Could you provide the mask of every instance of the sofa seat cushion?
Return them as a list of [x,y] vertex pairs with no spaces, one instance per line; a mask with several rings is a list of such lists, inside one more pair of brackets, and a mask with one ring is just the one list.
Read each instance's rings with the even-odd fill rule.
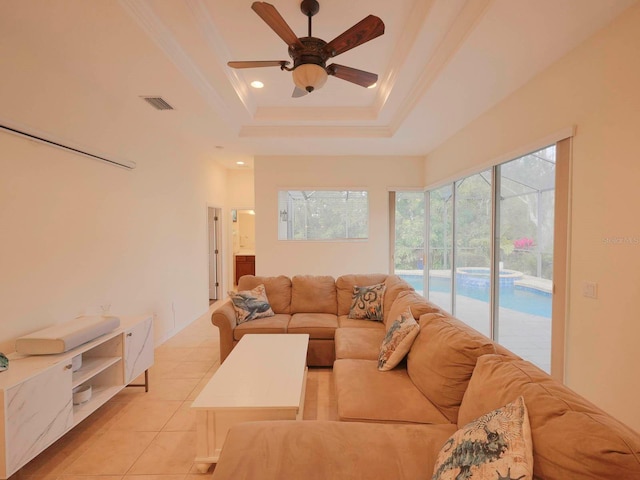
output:
[[344,275],[337,278],[335,283],[336,283],[338,306],[338,315],[348,315],[353,301],[353,290],[356,286],[360,287],[376,285],[386,281],[387,275],[385,274],[353,274],[349,275]]
[[337,316],[333,314],[321,313],[297,313],[292,316],[288,326],[288,333],[308,333],[311,339],[333,339],[338,325]]
[[267,297],[272,309],[276,314],[283,313],[290,313],[290,309],[292,286],[291,280],[287,277],[282,275],[270,277],[266,276],[261,276],[245,275],[240,278],[238,285],[238,290],[251,290],[260,285],[264,285]]
[[354,328],[371,329],[378,330],[383,332],[385,331],[385,327],[383,323],[378,321],[359,319],[354,319],[350,318],[346,315],[339,315],[338,318],[339,328]]
[[336,397],[339,420],[388,423],[405,423],[442,424],[451,423],[414,385],[404,368],[398,368],[385,372],[378,371],[378,360],[341,359],[335,361],[333,373],[336,389]]
[[254,320],[240,324],[233,330],[234,340],[239,341],[246,333],[253,334],[286,333],[291,316],[287,314],[276,314],[273,316]]
[[335,336],[335,350],[337,359],[354,359],[377,360],[382,342],[385,337],[385,333],[384,329],[361,328],[351,328],[347,327],[337,329]]
[[328,276],[299,275],[292,277],[291,313],[322,313],[337,314],[337,295],[335,281],[334,277]]
[[319,421],[265,421],[238,424],[230,429],[211,480],[311,480],[396,479],[426,479],[431,477],[438,450],[455,430],[454,425],[388,425]]
[[[495,353],[494,342],[455,318],[436,313],[423,315],[420,319],[420,331],[412,346],[407,358],[407,371],[415,386],[453,423],[457,422],[458,410],[477,361],[481,355]],[[507,403],[515,399],[509,399]]]
[[461,425],[522,395],[528,410],[533,442],[534,477],[549,480],[623,479],[640,478],[640,435],[601,410],[527,361],[498,355],[487,355],[479,358],[460,407],[458,422]]

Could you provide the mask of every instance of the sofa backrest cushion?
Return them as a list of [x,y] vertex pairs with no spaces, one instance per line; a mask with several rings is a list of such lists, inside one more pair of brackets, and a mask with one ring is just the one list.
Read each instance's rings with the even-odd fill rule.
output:
[[352,274],[338,277],[335,282],[337,291],[338,315],[348,315],[351,307],[353,296],[353,288],[356,286],[361,287],[374,285],[382,283],[386,280],[387,276],[386,274]]
[[566,479],[578,480],[587,479],[615,479],[640,478],[640,435],[613,418],[527,361],[498,355],[486,355],[478,361],[459,411],[458,425],[462,425],[479,416],[522,395],[528,408],[534,452],[534,477],[547,480]]
[[337,294],[335,280],[332,276],[328,276],[297,275],[292,278],[291,313],[324,313],[337,314]]
[[[386,286],[384,302],[383,318],[386,320],[389,316],[393,304],[400,293],[406,291],[413,291],[414,289],[411,285],[397,275],[388,275],[384,282]],[[396,320],[394,317],[389,324]],[[419,319],[417,315],[416,319]]]
[[429,313],[443,313],[441,309],[428,301],[422,296],[413,290],[407,290],[398,293],[388,313],[384,318],[385,328],[387,329],[399,318],[400,314],[410,307],[414,317],[417,321],[423,315]]
[[414,384],[453,424],[458,421],[458,411],[478,358],[483,355],[496,352],[492,341],[462,322],[453,317],[437,313],[430,313],[420,317],[420,331],[408,355],[407,370],[410,378]]
[[267,298],[275,314],[289,314],[291,301],[292,289],[292,283],[290,278],[283,275],[277,276],[260,276],[246,275],[239,278],[238,291],[247,290],[251,290],[262,283],[265,287]]

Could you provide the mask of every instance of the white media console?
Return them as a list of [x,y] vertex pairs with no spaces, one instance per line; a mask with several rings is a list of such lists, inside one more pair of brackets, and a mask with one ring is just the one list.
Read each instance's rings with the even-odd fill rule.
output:
[[[151,316],[120,317],[121,327],[64,353],[49,355],[10,355],[9,370],[0,373],[0,479],[6,479],[105,403],[117,393],[152,366],[154,357],[153,321]],[[79,386],[88,384],[92,386],[92,395],[88,401],[79,405],[73,405],[72,390]],[[72,358],[82,354],[82,366],[76,371],[72,371]]]

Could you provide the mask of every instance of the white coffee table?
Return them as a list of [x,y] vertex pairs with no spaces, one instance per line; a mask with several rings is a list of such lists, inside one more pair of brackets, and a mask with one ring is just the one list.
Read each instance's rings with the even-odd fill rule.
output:
[[229,428],[237,423],[262,420],[302,420],[307,373],[306,358],[309,338],[309,334],[248,334],[243,337],[194,401],[191,407],[197,410],[197,449],[195,462],[202,473],[206,472],[210,465],[217,462]]

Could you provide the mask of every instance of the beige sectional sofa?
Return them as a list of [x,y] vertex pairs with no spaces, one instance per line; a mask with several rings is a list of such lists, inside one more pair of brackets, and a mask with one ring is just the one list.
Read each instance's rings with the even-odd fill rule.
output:
[[346,275],[335,279],[330,276],[308,276],[302,275],[291,278],[284,276],[268,277],[244,276],[239,279],[238,290],[250,290],[261,284],[265,286],[267,296],[275,315],[236,325],[236,316],[231,302],[227,300],[212,314],[212,323],[218,327],[220,332],[220,362],[224,360],[245,333],[308,333],[310,338],[307,362],[309,366],[332,366],[335,359],[335,333],[340,328],[370,328],[378,331],[378,336],[384,336],[385,326],[382,322],[364,322],[348,318],[354,285],[366,286],[384,282],[386,286],[384,301],[385,318],[399,292],[413,290],[405,281],[394,275],[374,274],[372,275]]
[[[213,480],[242,479],[430,479],[438,452],[455,431],[482,415],[523,396],[528,410],[533,445],[534,479],[640,479],[640,435],[616,420],[530,363],[525,361],[427,301],[398,277],[382,275],[348,275],[335,280],[335,296],[329,287],[329,277],[293,277],[289,311],[279,325],[279,332],[304,331],[317,336],[310,359],[324,365],[335,356],[333,371],[339,421],[261,422],[241,424],[231,429],[213,476]],[[404,362],[389,372],[377,371],[377,357],[382,339],[392,320],[405,306],[411,306],[414,317],[419,320],[420,330]],[[389,286],[385,295],[384,322],[346,319],[344,308],[354,285],[371,285],[382,281]],[[242,278],[240,288],[249,288],[264,282],[270,302],[288,298],[288,293],[276,292],[276,284],[288,290],[286,277],[266,278]],[[241,336],[227,316],[228,312],[214,315],[213,323],[220,326],[221,345],[226,342],[224,357]],[[336,299],[336,309],[333,317],[312,315],[311,293],[319,284],[323,295]],[[243,327],[255,333],[269,333],[268,326]],[[304,313],[297,298],[296,288],[305,292]],[[332,336],[321,337],[317,328],[332,329]],[[496,480],[509,480],[509,474],[496,472]],[[316,300],[329,310],[326,298]],[[330,356],[326,344],[335,348]]]

